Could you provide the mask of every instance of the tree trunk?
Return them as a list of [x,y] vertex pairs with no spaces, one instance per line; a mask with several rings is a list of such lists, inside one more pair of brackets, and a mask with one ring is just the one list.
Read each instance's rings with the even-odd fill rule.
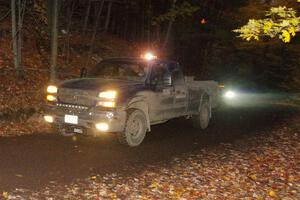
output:
[[16,0],[11,0],[11,7],[12,25],[12,36],[13,50],[14,64],[16,72],[18,77],[21,77],[21,70],[19,54],[20,52],[18,48],[18,44],[19,40],[18,39],[17,24],[16,7]]
[[126,14],[125,15],[124,28],[123,33],[123,37],[124,39],[128,39],[127,37],[128,33],[127,35],[128,30],[128,26],[129,16],[129,8],[128,7],[130,6],[126,5],[125,12]]
[[147,36],[147,43],[150,44],[151,40],[151,27],[152,11],[152,4],[151,0],[150,0],[148,4],[146,5],[148,5],[147,20],[147,30],[146,28]]
[[89,15],[90,15],[91,4],[92,0],[89,0],[87,9],[84,21],[84,26],[83,31],[85,32],[87,28],[88,24]]
[[110,29],[112,34],[117,34],[117,23],[118,13],[117,8],[115,5],[112,9],[111,14],[111,25]]
[[19,61],[20,68],[21,70],[22,60],[22,55],[21,51],[22,43],[22,4],[21,0],[18,0],[18,26],[17,41],[18,57],[18,63]]
[[58,30],[57,26],[58,16],[58,0],[53,0],[52,20],[51,37],[51,49],[50,68],[50,78],[51,82],[54,82],[56,78],[57,57],[58,51]]
[[[172,31],[173,21],[169,21],[168,27],[167,30],[165,39],[163,44],[162,49],[166,49],[166,48],[168,44],[171,32]],[[171,8],[174,8],[176,4],[177,0],[173,0],[173,2]]]
[[67,36],[66,34],[66,39],[64,44],[63,51],[62,51],[65,56],[66,54],[66,62],[68,62],[69,56],[70,40],[70,31],[72,23],[72,18],[74,13],[75,7],[75,3],[77,2],[71,1],[70,2],[71,4],[68,9],[68,14],[69,12],[67,27],[66,32]]
[[96,22],[94,28],[92,37],[90,45],[90,47],[87,57],[84,67],[85,69],[88,66],[91,55],[93,53],[94,43],[97,33],[98,27],[98,25],[100,21],[100,19],[102,12],[105,0],[102,0],[101,3],[96,19]]
[[49,35],[51,35],[52,25],[52,17],[53,9],[52,0],[47,0],[46,9],[47,15],[48,27],[48,31]]
[[104,32],[106,33],[108,30],[110,22],[111,15],[112,1],[113,0],[110,0],[108,3],[108,7],[106,19],[105,23]]

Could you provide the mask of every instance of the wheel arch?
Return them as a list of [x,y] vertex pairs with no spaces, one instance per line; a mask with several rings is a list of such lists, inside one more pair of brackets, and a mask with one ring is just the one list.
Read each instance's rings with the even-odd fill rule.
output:
[[134,101],[130,102],[126,108],[126,111],[134,109],[139,110],[145,115],[146,119],[147,130],[148,132],[151,131],[150,121],[149,112],[149,107],[147,103],[144,101],[140,100],[138,101]]

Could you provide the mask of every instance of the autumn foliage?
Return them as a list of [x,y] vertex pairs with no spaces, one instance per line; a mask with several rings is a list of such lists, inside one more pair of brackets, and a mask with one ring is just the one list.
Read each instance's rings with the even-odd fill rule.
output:
[[296,33],[300,31],[300,20],[294,8],[288,8],[284,6],[280,6],[278,7],[274,7],[270,8],[270,10],[266,12],[266,19],[250,19],[248,23],[239,29],[234,30],[234,32],[238,33],[241,38],[248,41],[253,40],[258,40],[262,37],[266,37],[267,36],[273,38],[277,37],[285,43],[289,43],[293,37],[295,37]]

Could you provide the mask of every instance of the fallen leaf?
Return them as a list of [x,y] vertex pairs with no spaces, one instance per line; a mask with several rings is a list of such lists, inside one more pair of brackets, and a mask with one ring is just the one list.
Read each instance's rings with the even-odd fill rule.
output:
[[8,192],[3,192],[2,195],[4,199],[8,199],[9,195]]
[[270,197],[276,197],[276,192],[272,190],[270,191],[268,192],[270,193],[268,193]]

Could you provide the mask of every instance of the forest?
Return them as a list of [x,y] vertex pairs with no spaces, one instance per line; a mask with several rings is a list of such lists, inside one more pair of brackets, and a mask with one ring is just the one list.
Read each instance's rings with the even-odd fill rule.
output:
[[[165,199],[300,199],[300,127],[299,123],[300,85],[300,0],[78,0],[0,0],[0,199]],[[119,88],[108,77],[105,84],[114,86],[108,90],[102,88],[100,77],[81,77],[85,69],[89,70],[106,58],[139,58],[146,52],[152,52],[158,59],[178,61],[185,75],[194,76],[195,80],[184,77],[179,69],[178,88],[172,82],[174,77],[169,75],[168,84],[161,88],[144,78],[139,85],[132,81],[133,88],[125,80]],[[170,106],[152,115],[163,115],[172,109],[179,113],[175,118],[163,118],[159,121],[150,121],[148,107],[157,108],[149,104],[129,100],[118,106],[123,91],[125,97],[133,91],[140,100],[155,101]],[[62,83],[70,79],[74,81],[99,81],[97,88],[78,89],[70,88],[60,95]],[[147,136],[140,146],[126,147],[116,142],[121,132],[123,141],[128,137]],[[97,129],[98,124],[99,133],[94,138],[84,134],[87,129]],[[194,92],[197,102],[193,112],[187,113]],[[114,120],[121,128],[113,133],[108,124]],[[57,108],[61,117],[46,112],[46,104],[49,109]],[[207,124],[204,131],[192,126],[195,122]],[[77,99],[87,97],[91,104],[81,105]],[[153,93],[152,99],[138,96],[144,92]],[[211,102],[213,98],[217,99],[217,106],[213,109]],[[214,88],[214,95],[209,95],[208,88]],[[60,117],[64,124],[55,126]],[[95,118],[93,122],[86,120],[86,116]],[[192,90],[197,83],[199,92]],[[73,125],[66,117],[75,119]],[[178,110],[177,103],[186,111]],[[71,101],[60,102],[61,97],[66,99]],[[141,107],[128,107],[130,103]],[[149,69],[147,78],[153,76]],[[86,124],[82,128],[79,119]],[[141,74],[147,76],[142,67]],[[71,130],[70,136],[64,133]]]
[[[280,89],[297,90],[299,82],[299,76],[297,38],[288,44],[284,44],[278,40],[265,38],[257,42],[244,42],[232,31],[244,24],[250,19],[256,19],[262,17],[271,6],[285,5],[296,9],[300,6],[294,1],[266,0],[246,1],[226,1],[220,0],[208,1],[204,0],[178,1],[154,1],[150,0],[128,1],[91,0],[87,1],[73,0],[58,1],[58,56],[67,56],[66,62],[58,65],[57,70],[61,70],[67,73],[71,71],[63,69],[63,65],[77,69],[90,63],[92,54],[97,54],[101,57],[105,57],[97,48],[94,41],[101,40],[103,34],[110,35],[115,38],[129,42],[133,49],[125,52],[131,52],[131,56],[138,56],[143,51],[148,49],[156,52],[159,56],[179,61],[184,67],[187,74],[195,74],[202,79],[213,79],[223,82],[233,82],[244,83],[257,87],[267,89]],[[19,47],[20,57],[24,57],[24,59],[19,58],[20,68],[30,67],[26,62],[26,55],[27,45],[34,46],[39,56],[44,51],[50,53],[51,30],[54,7],[52,1],[32,0],[21,0],[16,2],[15,8],[17,17],[16,39]],[[10,19],[11,2],[2,0],[1,5],[1,40],[8,40],[11,36]],[[71,51],[83,51],[81,66],[75,66],[69,62]],[[75,47],[70,41],[75,39],[75,35],[81,39],[89,37],[89,41],[83,41]],[[2,45],[2,63],[9,52],[4,52],[4,45]],[[39,66],[39,70],[49,66]],[[14,63],[4,63],[10,65]],[[49,63],[49,59],[45,58]]]

